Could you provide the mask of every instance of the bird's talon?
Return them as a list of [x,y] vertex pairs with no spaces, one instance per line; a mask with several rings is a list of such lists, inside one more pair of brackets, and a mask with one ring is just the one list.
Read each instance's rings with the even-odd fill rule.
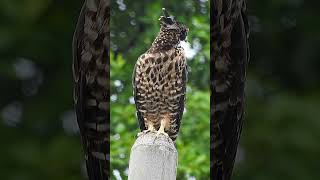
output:
[[166,137],[170,137],[169,136],[166,132],[162,131],[157,131],[156,137],[157,136],[159,136],[161,134],[165,135]]
[[138,137],[144,134],[147,134],[149,132],[157,132],[155,130],[151,129],[146,129],[148,130],[143,130],[143,131],[138,133],[137,136]]

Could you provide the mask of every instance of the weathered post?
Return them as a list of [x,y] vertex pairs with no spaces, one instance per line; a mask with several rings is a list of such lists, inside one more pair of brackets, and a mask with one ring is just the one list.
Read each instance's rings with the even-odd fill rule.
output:
[[172,140],[164,135],[160,135],[157,137],[155,133],[150,132],[142,135],[138,137],[131,149],[130,159],[129,164],[129,180],[176,180],[176,172],[178,161],[178,153],[176,149]]

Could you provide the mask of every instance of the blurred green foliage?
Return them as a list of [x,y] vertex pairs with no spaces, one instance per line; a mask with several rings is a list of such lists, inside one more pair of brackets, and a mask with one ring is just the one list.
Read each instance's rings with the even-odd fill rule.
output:
[[320,179],[320,173],[318,164],[320,149],[320,90],[320,53],[319,49],[320,37],[320,21],[315,20],[319,15],[319,1],[313,0],[306,1],[300,0],[262,0],[256,1],[248,0],[248,11],[251,28],[250,44],[251,56],[247,81],[246,98],[247,104],[245,120],[242,133],[236,166],[233,178],[237,180],[245,179],[250,180],[288,179],[293,180],[315,180]]
[[[58,180],[74,180],[85,179],[82,151],[73,113],[72,98],[71,47],[72,36],[83,0],[0,0],[0,132],[0,180]],[[320,42],[319,1],[315,0],[249,0],[248,8],[250,17],[251,29],[250,45],[251,57],[249,66],[247,86],[247,102],[246,115],[233,180],[281,180],[285,179],[298,180],[320,180],[320,173],[318,164],[320,149],[320,83],[320,55],[319,46]],[[125,172],[127,167],[129,151],[138,132],[134,105],[129,103],[132,95],[131,80],[132,67],[139,55],[149,47],[159,28],[158,19],[161,7],[165,7],[181,21],[190,27],[189,41],[192,45],[201,44],[201,49],[192,60],[187,61],[191,68],[188,84],[189,90],[186,111],[183,119],[181,132],[177,141],[179,153],[179,179],[188,179],[184,176],[193,176],[197,179],[208,179],[208,120],[209,93],[208,86],[209,71],[208,6],[206,0],[164,1],[123,1],[119,0],[112,3],[112,46],[111,59],[112,93],[116,95],[111,107],[112,113],[111,157],[113,170],[117,169],[122,177],[126,179]]]
[[76,0],[65,1],[61,0],[0,0],[0,74],[1,88],[0,101],[0,140],[1,144],[0,151],[0,180],[55,180],[59,179],[70,180],[76,180],[85,179],[83,168],[84,164],[82,150],[73,111],[71,60],[71,48],[72,36],[82,3]]
[[176,143],[179,155],[178,158],[178,179],[188,179],[193,177],[197,179],[210,179],[209,160],[210,154],[209,150],[210,130],[210,114],[209,71],[210,49],[210,41],[209,36],[210,32],[209,19],[209,3],[205,1],[201,3],[189,0],[182,3],[159,1],[147,1],[143,2],[129,1],[124,5],[118,2],[112,2],[111,31],[111,87],[111,168],[114,175],[111,179],[115,179],[120,176],[124,179],[127,179],[129,157],[131,148],[136,138],[137,133],[140,132],[135,114],[135,106],[133,101],[132,76],[134,65],[139,56],[148,49],[159,31],[160,26],[158,20],[162,13],[161,8],[164,7],[181,22],[186,24],[189,28],[188,40],[190,43],[190,58],[188,62],[189,67],[186,110],[183,117],[180,132]]

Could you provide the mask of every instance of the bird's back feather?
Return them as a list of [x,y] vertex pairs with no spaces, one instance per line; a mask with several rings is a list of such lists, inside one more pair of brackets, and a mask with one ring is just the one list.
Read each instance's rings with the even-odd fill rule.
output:
[[214,179],[219,180],[230,180],[234,164],[243,123],[244,113],[244,92],[246,69],[249,57],[248,44],[248,22],[246,18],[245,11],[246,5],[244,0],[214,0],[211,15],[212,21],[211,28],[211,72],[211,86],[212,90],[211,101],[211,115],[212,119],[211,130],[211,173]]
[[73,66],[74,88],[74,101],[77,120],[79,128],[86,161],[88,175],[90,180],[104,180],[108,178],[109,174],[109,97],[109,53],[108,55],[109,47],[109,0],[86,0],[82,8],[75,31],[73,41]]
[[141,130],[145,130],[147,122],[152,122],[158,130],[161,119],[168,118],[170,119],[170,127],[167,131],[170,137],[175,141],[179,129],[184,107],[185,98],[186,76],[186,61],[183,49],[179,48],[173,48],[167,51],[155,52],[148,52],[140,56],[135,66],[133,78],[134,94],[137,110],[137,114],[140,127]]

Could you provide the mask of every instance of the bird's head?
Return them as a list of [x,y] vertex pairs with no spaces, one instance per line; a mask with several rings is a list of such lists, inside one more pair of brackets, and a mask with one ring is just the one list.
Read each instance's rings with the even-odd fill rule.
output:
[[187,26],[177,21],[173,16],[169,16],[169,15],[165,8],[162,8],[163,14],[163,16],[160,16],[159,21],[160,21],[161,29],[165,29],[164,30],[177,32],[179,35],[179,39],[180,41],[184,41],[186,40],[189,29]]

